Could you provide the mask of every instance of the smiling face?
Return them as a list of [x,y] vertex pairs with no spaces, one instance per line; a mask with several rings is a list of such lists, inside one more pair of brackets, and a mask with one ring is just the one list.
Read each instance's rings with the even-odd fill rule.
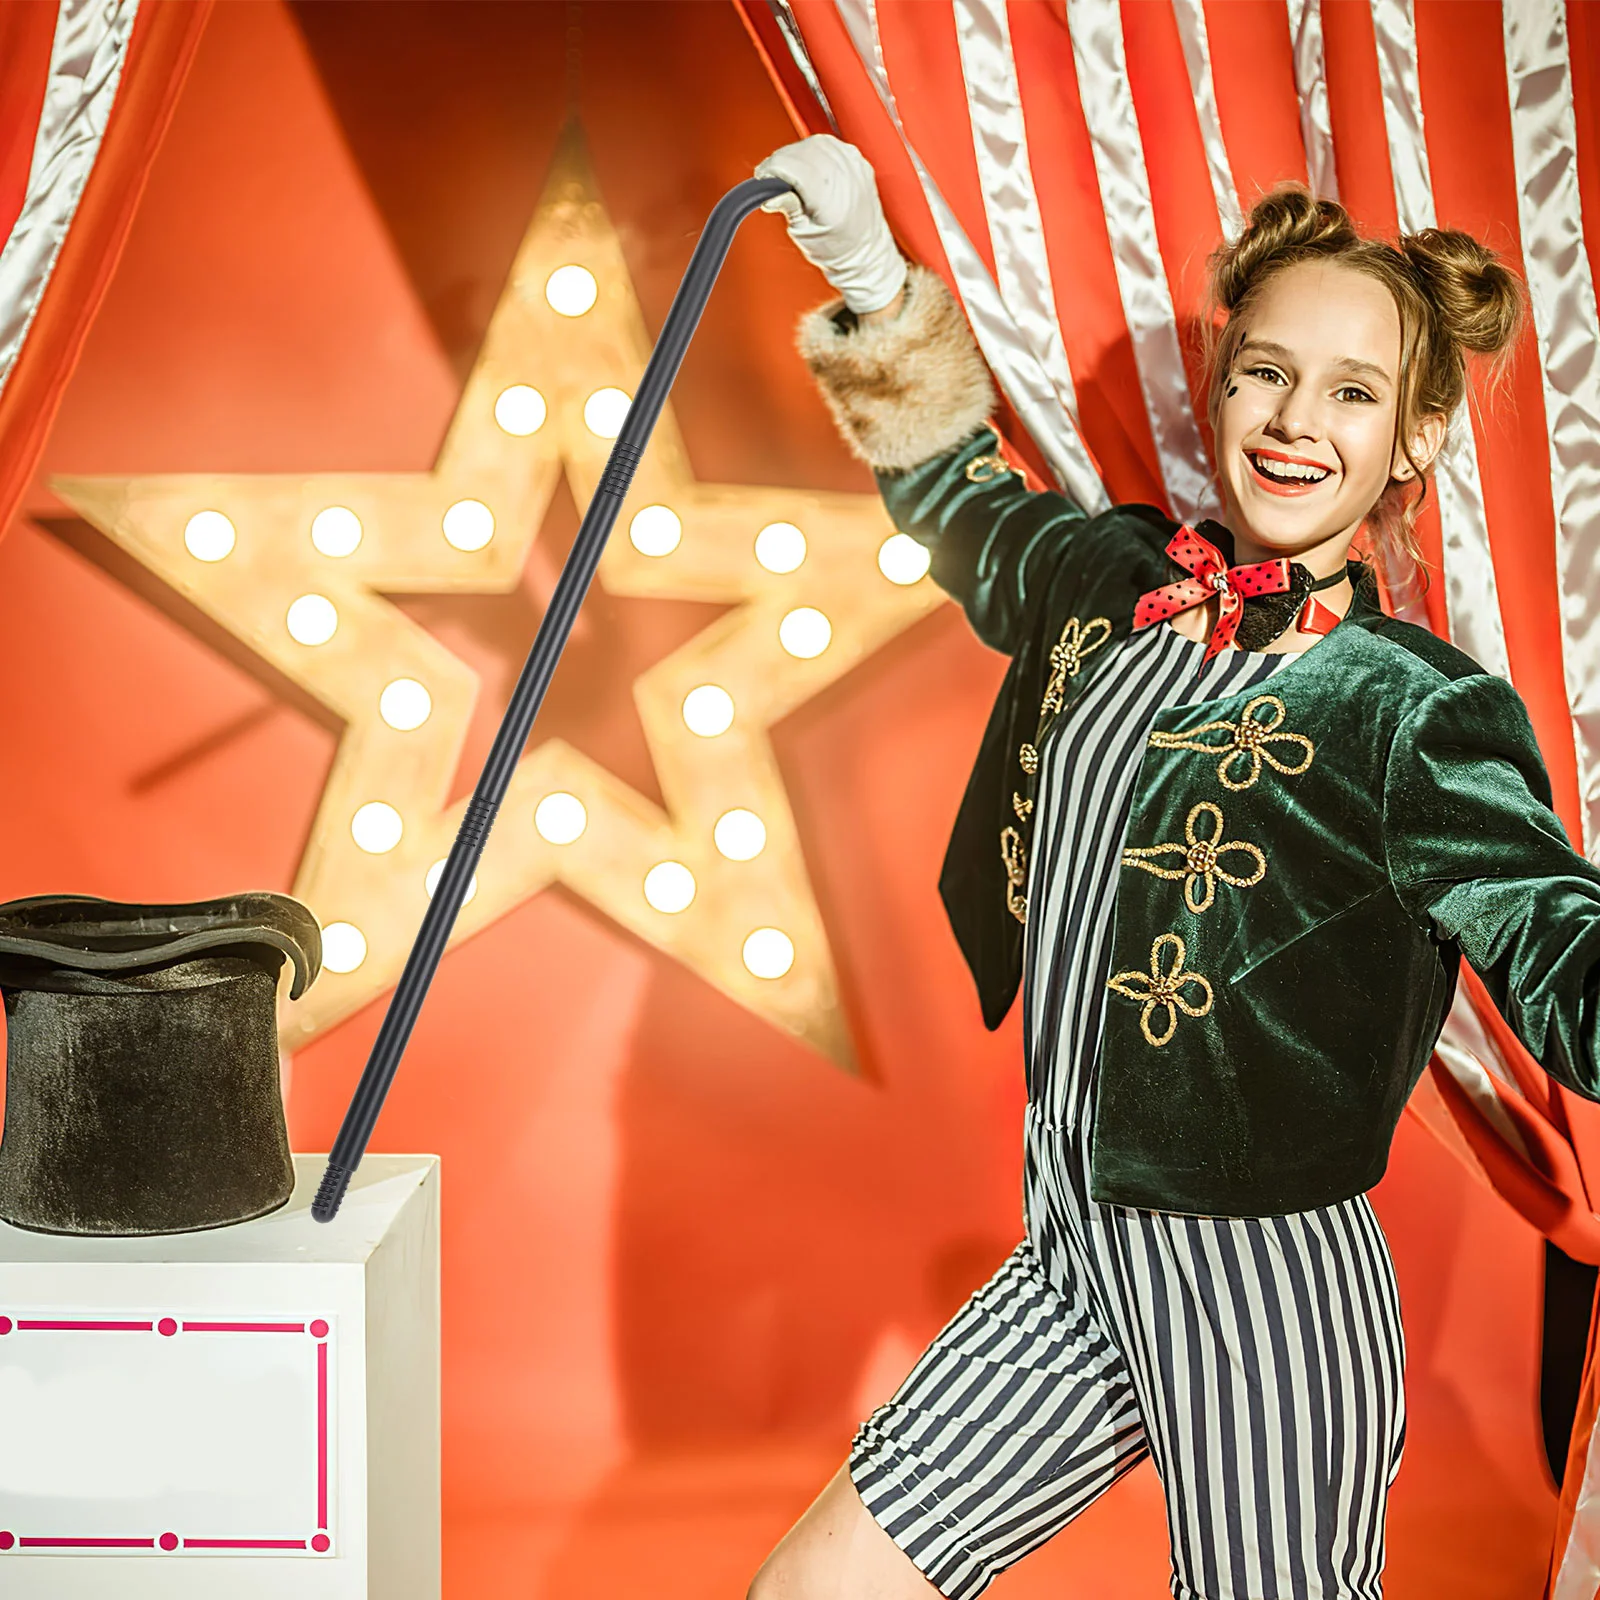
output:
[[[1297,262],[1273,275],[1247,313],[1243,336],[1226,374],[1219,375],[1220,393],[1215,419],[1215,450],[1226,525],[1235,533],[1237,562],[1293,556],[1320,576],[1339,570],[1352,538],[1392,477],[1414,477],[1396,441],[1401,322],[1394,298],[1383,284],[1366,274],[1328,261]],[[1443,419],[1429,419],[1412,440],[1412,455],[1424,463],[1443,436]]]

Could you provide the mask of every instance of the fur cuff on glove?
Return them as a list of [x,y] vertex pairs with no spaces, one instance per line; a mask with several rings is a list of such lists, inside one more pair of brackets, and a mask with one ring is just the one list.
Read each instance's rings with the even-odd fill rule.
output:
[[837,320],[844,302],[836,300],[809,313],[800,322],[797,344],[846,440],[855,454],[879,471],[899,473],[944,453],[978,431],[995,407],[995,396],[988,371],[957,303],[937,273],[912,264],[907,281],[905,305],[898,316],[888,322],[841,327]]

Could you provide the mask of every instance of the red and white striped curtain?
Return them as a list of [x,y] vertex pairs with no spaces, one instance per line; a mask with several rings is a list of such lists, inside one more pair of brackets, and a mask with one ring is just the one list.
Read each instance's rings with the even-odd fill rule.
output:
[[[1421,528],[1433,579],[1416,616],[1516,686],[1530,707],[1570,838],[1600,861],[1600,337],[1594,288],[1600,235],[1600,9],[1586,0],[1510,0],[1503,6],[1435,0],[1128,0],[735,0],[802,132],[832,131],[860,147],[874,165],[890,221],[909,254],[940,271],[959,295],[1005,399],[1007,445],[1034,473],[1090,508],[1149,500],[1184,518],[1217,513],[1196,352],[1206,254],[1237,232],[1256,195],[1290,178],[1346,205],[1362,230],[1391,237],[1436,225],[1471,231],[1526,276],[1534,314],[1505,398],[1491,407],[1477,392],[1454,422]],[[1474,976],[1464,973],[1461,999],[1410,1109],[1568,1255],[1600,1264],[1600,1109],[1551,1083],[1511,1036]],[[1547,1600],[1595,1600],[1600,1591],[1600,1383],[1592,1343],[1563,1488]]]
[[0,377],[0,531],[4,530],[32,473],[62,393],[121,249],[149,168],[208,13],[210,0],[0,0]]

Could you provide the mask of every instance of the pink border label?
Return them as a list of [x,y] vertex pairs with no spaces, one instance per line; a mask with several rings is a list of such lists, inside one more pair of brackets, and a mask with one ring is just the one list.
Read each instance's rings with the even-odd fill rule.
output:
[[114,1538],[19,1535],[12,1530],[0,1529],[0,1553],[50,1549],[118,1550],[172,1553],[179,1550],[304,1551],[320,1555],[331,1551],[328,1514],[329,1488],[329,1388],[328,1363],[331,1323],[321,1316],[306,1322],[182,1321],[170,1316],[154,1320],[72,1319],[16,1319],[0,1313],[0,1336],[31,1331],[68,1331],[92,1333],[140,1333],[172,1338],[179,1333],[308,1335],[314,1341],[317,1378],[317,1497],[315,1531],[301,1539],[222,1539],[188,1538],[169,1530],[147,1537]]

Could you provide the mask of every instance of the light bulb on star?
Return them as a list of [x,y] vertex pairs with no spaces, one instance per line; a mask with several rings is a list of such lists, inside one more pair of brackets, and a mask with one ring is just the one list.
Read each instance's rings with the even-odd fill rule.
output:
[[783,977],[792,968],[795,957],[795,948],[792,940],[781,930],[770,926],[752,930],[742,945],[742,957],[747,968],[758,978],[773,980]]
[[535,811],[535,826],[541,837],[551,843],[561,845],[571,844],[583,834],[587,826],[587,812],[581,801],[571,793],[555,793],[544,796]]
[[789,654],[802,659],[812,659],[820,655],[831,643],[832,629],[828,617],[815,607],[798,607],[790,611],[781,619],[778,630],[780,643]]
[[313,593],[300,596],[288,607],[285,618],[285,625],[291,637],[302,645],[314,647],[327,643],[336,633],[338,626],[338,611],[328,597]]
[[311,542],[321,554],[334,559],[346,558],[359,547],[363,530],[359,518],[347,507],[331,506],[318,513],[311,523]]
[[545,286],[545,296],[551,308],[567,318],[575,318],[583,315],[593,307],[598,297],[598,285],[594,275],[581,265],[567,263],[550,274]]
[[584,404],[584,423],[597,438],[613,440],[620,434],[631,404],[631,398],[625,391],[614,387],[603,387],[592,392]]
[[494,409],[495,420],[503,431],[515,437],[528,437],[538,432],[547,418],[548,410],[546,402],[537,389],[525,384],[508,386],[497,397]]
[[489,507],[480,500],[468,498],[456,501],[444,513],[441,524],[445,539],[455,549],[469,553],[483,549],[493,538],[495,527],[493,514]]
[[898,532],[888,538],[879,546],[877,560],[879,570],[885,578],[898,585],[910,586],[928,574],[931,564],[931,554],[925,546],[909,535]]
[[786,574],[797,570],[804,561],[806,554],[806,539],[800,528],[790,522],[778,521],[765,526],[756,536],[754,552],[759,563],[768,570],[777,574]]
[[399,678],[386,685],[379,697],[380,715],[388,725],[398,731],[409,732],[418,728],[428,719],[432,709],[432,700],[425,686],[413,679]]
[[668,507],[661,505],[648,505],[636,512],[629,522],[629,537],[634,547],[642,554],[653,557],[665,556],[677,548],[681,541],[682,527],[681,519]]
[[374,801],[361,805],[351,819],[351,834],[360,848],[372,854],[382,854],[391,851],[400,841],[404,833],[403,819],[394,807],[382,801]]
[[711,738],[726,732],[732,724],[734,716],[734,704],[731,696],[720,685],[706,684],[695,687],[683,698],[682,711],[684,723],[694,733],[704,738]]
[[321,929],[322,963],[326,970],[342,975],[351,973],[358,969],[366,959],[368,947],[365,937],[355,925],[338,920]]
[[[442,858],[431,865],[425,874],[424,883],[425,891],[430,900],[435,893],[447,863],[447,859]],[[478,880],[475,872],[469,879],[468,886],[462,904],[470,904],[478,893]]]
[[674,861],[658,862],[646,875],[643,884],[643,891],[648,904],[654,909],[666,914],[676,915],[687,909],[694,899],[696,887],[693,875],[684,864]]
[[236,543],[236,531],[230,519],[222,513],[214,510],[203,510],[192,515],[184,527],[184,542],[187,549],[196,559],[210,563],[220,561],[232,553]]
[[766,843],[766,829],[759,816],[747,809],[734,807],[719,817],[713,831],[714,841],[719,851],[731,861],[749,861],[761,853]]

